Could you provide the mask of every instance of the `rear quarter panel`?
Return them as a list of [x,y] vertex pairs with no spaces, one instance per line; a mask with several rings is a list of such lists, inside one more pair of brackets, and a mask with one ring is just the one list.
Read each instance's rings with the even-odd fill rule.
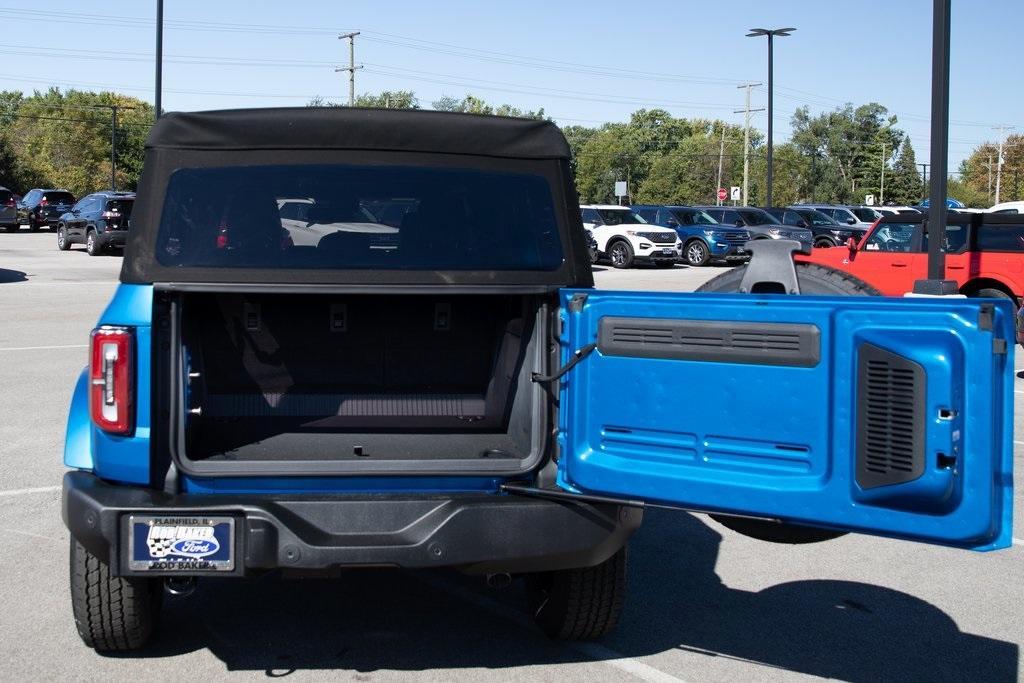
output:
[[128,436],[111,435],[96,428],[90,420],[88,401],[88,373],[85,369],[77,381],[72,400],[68,421],[64,458],[65,465],[78,469],[92,470],[105,479],[129,483],[147,484],[150,480],[151,342],[152,286],[121,284],[97,324],[133,327],[135,332],[135,430]]

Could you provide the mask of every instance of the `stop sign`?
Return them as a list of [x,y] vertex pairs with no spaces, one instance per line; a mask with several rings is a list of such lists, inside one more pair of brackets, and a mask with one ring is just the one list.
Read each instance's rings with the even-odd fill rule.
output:
[[727,199],[728,195],[726,188],[719,188],[717,194],[718,199],[723,201]]

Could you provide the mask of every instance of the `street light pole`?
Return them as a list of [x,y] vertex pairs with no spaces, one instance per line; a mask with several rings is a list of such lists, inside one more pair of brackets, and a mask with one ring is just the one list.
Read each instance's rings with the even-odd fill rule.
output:
[[767,114],[768,118],[767,129],[767,163],[766,186],[766,206],[773,206],[773,77],[773,40],[775,36],[785,37],[790,35],[796,28],[788,27],[789,28],[774,29],[752,28],[746,37],[754,37],[767,36],[768,42],[768,74],[767,81],[768,95]]
[[157,0],[156,19],[156,48],[155,71],[155,118],[160,119],[162,103],[162,53],[163,31],[163,0]]

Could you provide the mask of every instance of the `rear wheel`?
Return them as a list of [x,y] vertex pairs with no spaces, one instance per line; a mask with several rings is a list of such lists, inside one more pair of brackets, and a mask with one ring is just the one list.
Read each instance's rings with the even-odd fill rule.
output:
[[113,577],[105,563],[72,538],[70,552],[70,583],[73,613],[78,633],[86,645],[100,651],[129,651],[141,648],[151,636],[158,619],[162,594],[159,579]]
[[816,239],[813,246],[817,248],[829,248],[837,246],[837,243],[831,239],[823,237]]
[[1014,297],[1001,289],[991,288],[982,288],[968,295],[970,298],[990,298],[1003,299],[1015,301]]
[[[732,517],[712,514],[713,519],[730,529],[744,535],[769,542],[795,544],[811,543],[829,540],[842,536],[846,533],[767,520]],[[801,294],[840,296],[844,295],[863,296],[878,296],[880,292],[867,283],[844,272],[817,264],[797,263],[795,269]],[[737,293],[747,266],[727,271],[712,279],[696,290],[696,292]]]
[[602,564],[591,567],[538,573],[527,578],[535,622],[544,633],[557,640],[582,640],[598,638],[611,632],[617,624],[625,596],[627,550],[625,546]]
[[91,230],[87,233],[86,244],[86,251],[91,256],[96,256],[102,253],[102,248],[100,245],[95,231]]
[[71,245],[70,241],[68,238],[66,228],[64,225],[58,225],[57,242],[58,249],[62,251],[66,251],[70,249]]
[[611,244],[608,250],[608,256],[613,267],[621,269],[631,268],[635,256],[633,250],[629,243],[623,240],[619,240]]
[[710,255],[709,251],[706,245],[702,240],[696,239],[688,243],[684,249],[684,253],[687,263],[692,266],[703,266],[708,262]]

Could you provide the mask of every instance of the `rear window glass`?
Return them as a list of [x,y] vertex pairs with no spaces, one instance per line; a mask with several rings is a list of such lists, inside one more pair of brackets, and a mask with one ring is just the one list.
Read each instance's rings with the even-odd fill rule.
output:
[[977,249],[983,251],[1006,251],[1019,252],[1024,251],[1024,223],[1016,225],[982,225],[978,228]]
[[277,165],[221,168],[179,169],[169,180],[156,247],[157,260],[165,266],[306,269],[515,270],[556,270],[563,258],[552,194],[547,180],[539,175],[500,173],[471,169],[447,169],[389,166],[312,165]]
[[67,203],[71,204],[75,203],[75,199],[72,194],[65,192],[46,192],[44,197],[48,203]]
[[113,200],[107,202],[105,210],[125,216],[130,216],[134,205],[134,200]]
[[[968,231],[966,225],[958,224],[947,224],[943,244],[943,250],[948,253],[957,253],[961,251],[966,247]],[[924,232],[922,236],[922,251],[927,251],[929,242],[927,232]]]
[[13,193],[7,190],[0,190],[0,201],[5,201],[13,197]]

